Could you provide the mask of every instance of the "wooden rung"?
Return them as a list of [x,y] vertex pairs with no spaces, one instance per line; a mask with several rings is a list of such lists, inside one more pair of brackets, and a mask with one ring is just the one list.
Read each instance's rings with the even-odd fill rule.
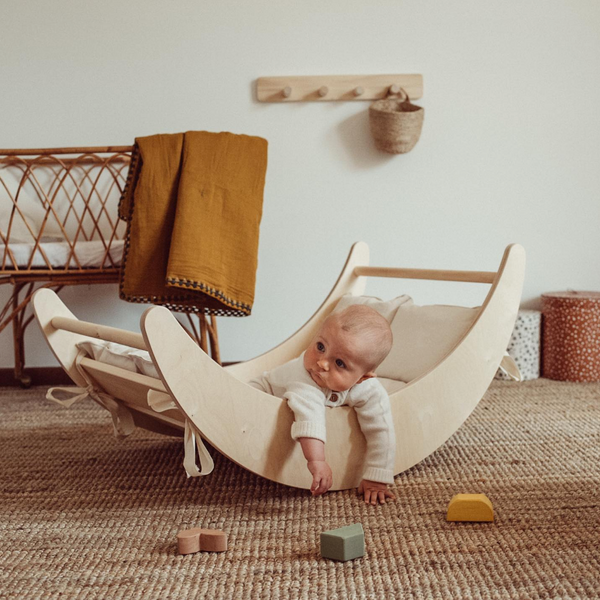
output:
[[489,284],[493,283],[496,277],[496,272],[482,271],[433,270],[425,269],[376,267],[366,266],[359,266],[354,269],[354,275],[358,276],[415,279],[450,281],[462,282],[483,283]]
[[319,76],[292,76],[262,77],[257,80],[257,99],[262,102],[327,101],[349,101],[382,99],[387,96],[393,86],[404,89],[412,101],[423,96],[423,76],[419,74],[391,74],[389,75],[341,75]]
[[74,333],[121,344],[143,350],[147,350],[142,334],[101,325],[66,317],[54,317],[51,322],[52,326],[57,329],[65,330]]

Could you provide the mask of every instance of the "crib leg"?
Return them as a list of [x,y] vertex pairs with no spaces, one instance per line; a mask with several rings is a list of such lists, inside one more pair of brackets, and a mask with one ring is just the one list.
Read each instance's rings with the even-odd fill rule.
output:
[[191,329],[189,329],[182,325],[190,337],[195,340],[202,350],[209,355],[208,343],[210,339],[210,355],[214,361],[221,365],[220,353],[217,330],[216,317],[212,315],[210,317],[210,322],[205,314],[201,313],[197,313],[199,325],[199,332],[196,327],[190,313],[186,314]]
[[208,334],[210,341],[211,351],[211,355],[214,360],[219,364],[221,364],[220,352],[218,336],[217,327],[217,319],[214,315],[210,315],[210,325],[207,321]]
[[206,315],[202,314],[198,315],[200,326],[200,346],[208,355],[208,340],[210,340],[210,356],[219,364],[221,364],[216,321],[216,317],[212,315],[210,317],[210,323]]
[[199,344],[203,351],[208,354],[207,328],[207,319],[205,315],[201,313],[198,313],[198,318],[200,329],[199,340]]
[[[21,387],[26,388],[30,387],[31,383],[31,377],[24,373],[25,358],[24,337],[25,328],[23,325],[23,319],[28,303],[15,315],[12,321],[13,329],[14,363],[14,376],[16,380],[20,382]],[[19,295],[23,286],[16,285],[13,295],[13,310],[17,311],[19,307]]]

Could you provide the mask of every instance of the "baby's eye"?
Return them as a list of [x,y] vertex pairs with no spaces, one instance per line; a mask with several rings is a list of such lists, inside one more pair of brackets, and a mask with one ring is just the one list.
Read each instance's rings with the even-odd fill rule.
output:
[[319,342],[317,342],[317,349],[319,352],[323,352],[325,349],[325,347],[323,343]]
[[346,366],[344,362],[340,359],[336,359],[336,364],[338,367],[343,369],[347,367]]

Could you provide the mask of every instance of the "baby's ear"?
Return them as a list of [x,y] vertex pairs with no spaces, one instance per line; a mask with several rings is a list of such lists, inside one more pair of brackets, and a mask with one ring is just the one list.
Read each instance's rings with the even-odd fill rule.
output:
[[370,371],[370,372],[365,373],[358,381],[357,383],[361,383],[367,379],[371,378],[376,377],[376,373],[374,371]]

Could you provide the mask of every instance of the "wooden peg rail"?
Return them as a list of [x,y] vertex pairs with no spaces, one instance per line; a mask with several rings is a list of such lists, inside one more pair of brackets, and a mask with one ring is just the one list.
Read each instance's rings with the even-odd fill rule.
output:
[[261,102],[287,102],[373,100],[386,97],[390,93],[398,93],[401,88],[406,91],[411,100],[421,98],[423,94],[423,76],[419,74],[397,75],[344,75],[322,76],[261,77],[257,81],[257,99]]

